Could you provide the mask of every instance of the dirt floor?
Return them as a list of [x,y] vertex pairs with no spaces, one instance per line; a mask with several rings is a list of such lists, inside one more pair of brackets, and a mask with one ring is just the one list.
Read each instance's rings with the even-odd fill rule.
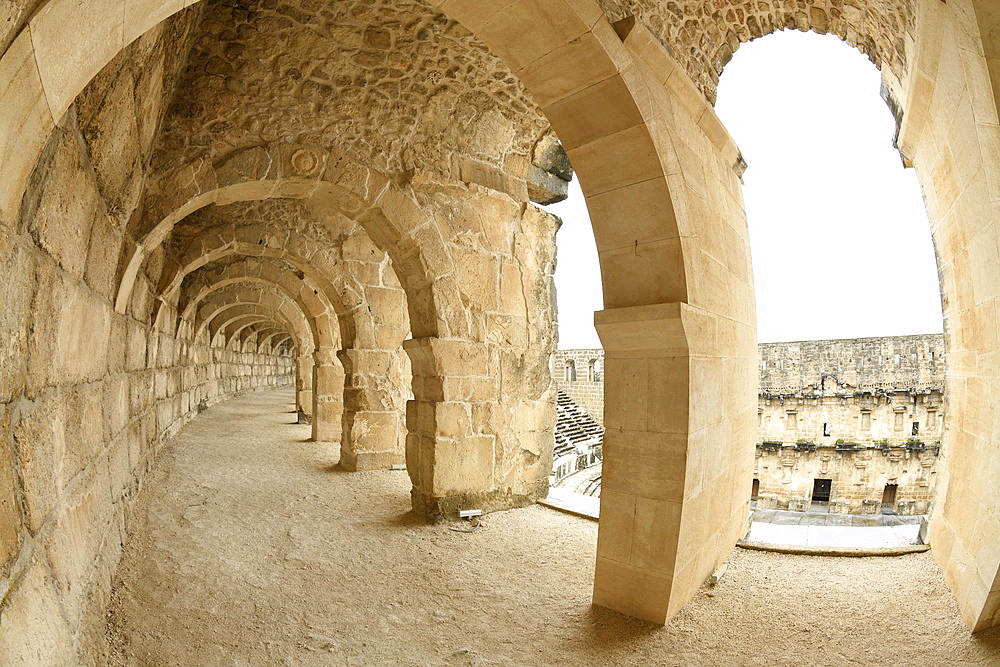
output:
[[215,406],[186,427],[165,452],[143,489],[108,615],[113,665],[834,665],[1000,665],[1000,631],[970,636],[930,554],[864,559],[804,557],[736,550],[727,574],[715,589],[705,588],[663,629],[589,605],[598,524],[538,506],[488,516],[479,532],[463,534],[419,523],[410,513],[406,472],[342,473],[335,468],[336,447],[307,441],[310,427],[293,424],[291,390],[252,395]]

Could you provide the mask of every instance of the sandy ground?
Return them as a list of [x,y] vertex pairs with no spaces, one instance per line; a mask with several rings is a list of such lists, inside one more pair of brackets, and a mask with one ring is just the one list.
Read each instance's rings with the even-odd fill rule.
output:
[[310,427],[293,424],[291,390],[258,394],[217,405],[189,425],[166,450],[143,490],[108,614],[112,665],[721,665],[1000,665],[1000,631],[970,636],[930,554],[864,559],[806,557],[736,550],[728,572],[715,589],[706,588],[664,629],[592,607],[589,603],[597,524],[539,506],[488,516],[479,532],[463,534],[419,523],[410,513],[406,472],[343,473],[335,469],[336,447],[306,441]]

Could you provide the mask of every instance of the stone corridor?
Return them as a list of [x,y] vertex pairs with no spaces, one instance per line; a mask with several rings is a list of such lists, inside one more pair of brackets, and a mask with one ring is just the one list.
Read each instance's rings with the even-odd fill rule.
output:
[[1000,631],[969,635],[930,553],[896,558],[825,559],[741,551],[731,553],[729,571],[715,589],[703,588],[669,625],[660,627],[590,606],[597,524],[537,506],[488,516],[482,529],[469,535],[419,521],[410,508],[408,479],[405,471],[340,472],[337,444],[309,442],[309,426],[295,424],[293,391],[283,388],[218,403],[189,424],[165,448],[140,495],[113,592],[108,634],[113,665],[687,665],[752,664],[801,665],[801,650],[809,648],[813,665],[872,665],[929,664],[995,665]]

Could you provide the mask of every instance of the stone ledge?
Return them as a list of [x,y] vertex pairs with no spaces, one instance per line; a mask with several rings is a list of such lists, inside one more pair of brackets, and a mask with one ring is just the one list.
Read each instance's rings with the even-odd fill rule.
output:
[[737,546],[744,549],[798,555],[848,557],[896,556],[929,551],[931,546],[927,544],[913,545],[905,545],[890,547],[874,547],[870,548],[852,547],[813,547],[797,545],[779,545],[741,540],[737,542]]
[[547,497],[537,500],[540,505],[585,518],[599,521],[600,502],[599,498],[563,491],[553,488]]

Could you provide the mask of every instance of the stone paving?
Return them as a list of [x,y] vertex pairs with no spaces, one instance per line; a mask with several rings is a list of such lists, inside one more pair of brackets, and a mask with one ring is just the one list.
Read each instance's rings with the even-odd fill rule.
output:
[[831,514],[821,511],[800,512],[781,510],[766,510],[754,509],[751,529],[745,541],[760,544],[794,546],[871,549],[922,544],[919,535],[922,516],[870,515],[855,515]]
[[913,515],[907,516],[884,514],[872,515],[855,515],[831,513],[827,512],[825,507],[815,505],[807,512],[753,508],[753,521],[783,525],[820,526],[881,527],[887,527],[905,525],[919,525],[924,516],[920,515]]

